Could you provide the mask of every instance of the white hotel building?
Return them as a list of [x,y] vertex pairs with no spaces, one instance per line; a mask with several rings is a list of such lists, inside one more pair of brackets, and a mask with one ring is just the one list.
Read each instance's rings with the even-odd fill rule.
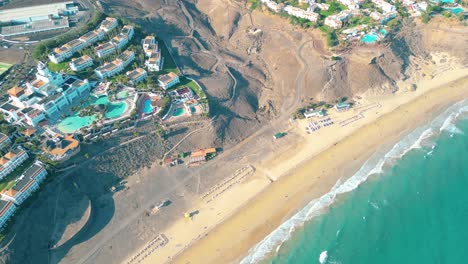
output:
[[89,92],[91,86],[87,80],[81,80],[71,76],[65,76],[61,74],[50,72],[46,65],[40,62],[37,67],[36,80],[30,83],[26,83],[26,89],[18,88],[11,92],[8,103],[0,106],[0,112],[7,113],[7,121],[11,123],[18,121],[27,123],[33,126],[37,126],[45,117],[55,119],[60,117],[60,111],[63,110],[71,104],[73,100]]
[[2,157],[0,159],[0,179],[2,179],[12,172],[25,161],[26,161],[29,156],[28,155],[26,151],[19,147],[15,147],[12,149]]
[[133,51],[127,50],[126,50],[113,61],[109,63],[107,63],[95,69],[95,72],[98,77],[102,79],[114,76],[122,71],[135,59],[135,55]]
[[93,61],[92,58],[87,55],[85,55],[78,58],[74,59],[70,62],[70,68],[74,71],[79,71],[84,70],[84,69],[93,65]]
[[2,199],[7,199],[12,201],[18,205],[24,202],[33,192],[39,188],[39,184],[44,180],[47,175],[47,171],[40,162],[37,161],[29,167],[16,181],[15,186],[11,189],[15,191],[9,194],[14,194],[12,197],[7,194],[2,194]]
[[137,68],[137,69],[130,71],[127,72],[126,75],[128,77],[131,84],[134,85],[138,84],[140,82],[145,80],[148,75],[146,71],[145,70],[141,68]]
[[3,228],[6,223],[15,212],[16,210],[16,206],[13,202],[9,201],[0,200],[0,229],[4,229]]
[[58,48],[55,48],[52,53],[48,56],[50,60],[54,63],[59,63],[73,56],[73,54],[81,50],[86,47],[91,45],[98,41],[103,39],[106,32],[108,32],[117,27],[118,23],[117,19],[108,17],[101,24],[99,29],[89,32],[80,37],[69,42]]
[[25,201],[33,192],[39,188],[39,184],[44,180],[47,175],[47,172],[43,165],[38,161],[37,161],[28,168],[28,169],[24,171],[22,175],[16,179],[16,183],[11,189],[2,191],[1,195],[0,204],[0,227],[3,227],[8,220],[14,213],[17,207]]

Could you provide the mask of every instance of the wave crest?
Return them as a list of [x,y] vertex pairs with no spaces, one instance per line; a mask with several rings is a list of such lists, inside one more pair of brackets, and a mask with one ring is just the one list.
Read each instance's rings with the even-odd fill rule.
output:
[[239,263],[244,264],[251,264],[259,262],[276,249],[284,242],[289,240],[294,230],[298,227],[302,226],[313,217],[319,214],[322,210],[331,205],[337,196],[354,190],[370,176],[377,174],[382,173],[385,165],[399,159],[411,150],[422,148],[422,143],[436,134],[437,131],[441,132],[449,130],[452,127],[456,127],[454,123],[459,118],[461,114],[468,112],[467,99],[450,107],[445,111],[434,119],[430,124],[416,129],[405,137],[391,148],[386,154],[376,153],[368,160],[364,164],[354,175],[342,183],[340,178],[330,191],[319,198],[311,201],[301,210],[285,222],[252,248],[250,249],[248,255]]

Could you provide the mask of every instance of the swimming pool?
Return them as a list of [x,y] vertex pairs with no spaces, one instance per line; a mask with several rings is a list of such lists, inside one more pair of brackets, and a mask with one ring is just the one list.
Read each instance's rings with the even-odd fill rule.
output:
[[192,114],[195,113],[196,113],[196,108],[194,106],[190,106],[190,110]]
[[91,125],[94,120],[95,120],[95,116],[94,115],[81,117],[77,113],[72,116],[66,118],[59,123],[57,127],[61,131],[65,133],[73,133],[82,128]]
[[142,112],[146,114],[148,114],[152,112],[153,112],[154,109],[152,105],[151,106],[151,101],[152,100],[148,99],[144,101]]
[[117,102],[119,103],[109,103],[108,106],[106,113],[103,115],[107,118],[111,119],[119,117],[125,112],[126,107],[126,103],[122,102]]
[[370,34],[365,34],[361,40],[363,43],[370,44],[375,42],[380,38],[374,33],[368,33]]
[[[59,130],[65,133],[73,133],[82,128],[91,125],[94,120],[97,119],[95,115],[79,117],[79,111],[61,121],[57,126]],[[91,96],[88,102],[83,106],[94,105],[98,105],[102,104],[107,105],[107,110],[103,117],[110,119],[120,117],[124,113],[128,105],[124,102],[110,103],[108,97],[109,96],[101,96],[99,97]]]
[[385,37],[388,33],[385,29],[380,29],[379,32],[381,35]]
[[109,104],[109,101],[108,96],[104,95],[104,96],[97,97],[95,96],[91,96],[90,98],[92,106],[93,105],[105,104],[105,105]]
[[173,116],[176,117],[183,115],[185,111],[183,108],[178,108],[174,111]]
[[463,13],[464,11],[465,10],[461,7],[458,7],[454,8],[449,8],[450,12],[456,15],[460,14],[458,13]]

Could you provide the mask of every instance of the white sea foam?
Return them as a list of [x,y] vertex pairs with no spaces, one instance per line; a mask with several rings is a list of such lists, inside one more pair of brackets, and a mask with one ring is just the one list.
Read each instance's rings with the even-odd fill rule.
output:
[[328,258],[328,253],[327,251],[323,251],[323,253],[322,251],[319,257],[319,260],[320,264],[322,264],[326,263],[326,262]]
[[422,148],[423,143],[437,133],[450,129],[453,134],[453,129],[454,123],[460,115],[468,112],[468,101],[465,100],[450,107],[444,112],[438,116],[428,125],[418,128],[406,136],[396,144],[385,154],[377,153],[364,163],[362,167],[351,177],[344,181],[338,180],[331,190],[320,198],[313,200],[297,213],[281,225],[261,241],[249,250],[249,254],[239,263],[244,264],[252,264],[260,261],[277,248],[277,246],[290,239],[291,235],[297,227],[301,226],[333,203],[337,195],[343,194],[351,191],[358,187],[362,182],[366,181],[369,176],[382,173],[385,165],[399,159],[411,150]]

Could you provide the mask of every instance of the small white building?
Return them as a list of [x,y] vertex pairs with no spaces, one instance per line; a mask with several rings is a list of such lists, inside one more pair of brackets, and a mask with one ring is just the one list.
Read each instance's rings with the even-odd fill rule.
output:
[[121,49],[125,47],[129,42],[129,40],[128,36],[122,33],[119,34],[112,38],[111,42],[117,49]]
[[308,110],[304,112],[304,116],[307,118],[318,117],[322,117],[326,115],[326,114],[324,110],[320,110],[308,109]]
[[315,22],[317,21],[319,17],[318,13],[315,13],[311,11],[307,11],[296,7],[290,6],[292,5],[286,5],[283,10],[292,16],[293,16],[309,20],[310,21]]
[[382,9],[384,13],[393,12],[391,11],[396,11],[396,7],[391,4],[383,0],[371,0],[371,2],[375,4],[378,8]]
[[12,172],[25,161],[27,160],[29,156],[28,156],[27,152],[20,147],[14,147],[2,157],[0,159],[0,179],[2,179]]
[[347,110],[351,108],[351,104],[344,102],[340,103],[339,103],[335,105],[335,109],[338,111],[343,111]]
[[131,25],[125,25],[122,29],[121,33],[127,36],[130,41],[133,37],[134,35],[134,27]]
[[112,41],[111,42],[107,42],[99,45],[96,47],[95,48],[95,54],[100,58],[104,57],[113,53],[116,52],[116,47]]
[[161,87],[165,90],[166,90],[180,82],[179,77],[178,75],[172,72],[170,72],[170,73],[162,75],[158,77],[158,82]]
[[329,16],[325,18],[324,25],[325,25],[333,29],[338,29],[342,27],[343,24],[344,23],[335,16]]
[[145,53],[146,53],[146,52],[150,45],[154,45],[156,42],[156,40],[154,36],[146,36],[142,41],[142,46]]
[[126,75],[128,77],[131,84],[134,85],[138,84],[140,82],[144,81],[147,77],[148,74],[147,73],[144,69],[140,68],[137,68],[137,69],[130,71],[127,72]]
[[162,62],[161,53],[159,52],[153,52],[149,58],[145,61],[145,65],[150,72],[158,71],[162,70]]
[[78,58],[72,59],[72,61],[70,63],[70,68],[74,71],[80,71],[93,65],[93,61],[92,58],[87,55],[85,55]]
[[100,28],[100,29],[106,32],[112,31],[112,30],[118,26],[118,20],[116,18],[108,17],[101,23]]
[[107,63],[95,69],[95,72],[98,77],[102,79],[106,78],[111,77],[122,71],[135,59],[135,55],[133,51],[127,50],[118,56],[118,58],[113,61],[109,63]]

